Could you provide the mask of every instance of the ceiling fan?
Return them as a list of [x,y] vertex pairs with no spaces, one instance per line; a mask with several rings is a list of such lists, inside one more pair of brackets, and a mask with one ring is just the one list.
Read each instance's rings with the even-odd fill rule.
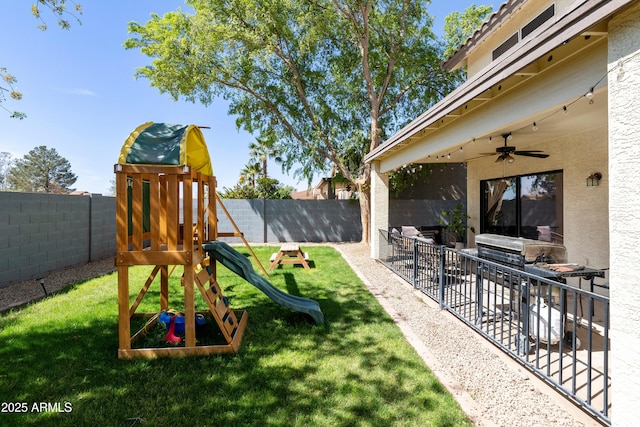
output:
[[496,153],[500,155],[496,158],[496,163],[505,161],[505,159],[508,163],[512,163],[516,160],[511,154],[522,156],[534,157],[539,158],[545,158],[549,157],[549,154],[545,154],[540,150],[516,150],[516,147],[512,146],[507,146],[507,140],[511,138],[511,133],[506,133],[501,135],[504,139],[504,145],[500,147],[497,147],[495,153],[481,153],[484,155],[492,155]]

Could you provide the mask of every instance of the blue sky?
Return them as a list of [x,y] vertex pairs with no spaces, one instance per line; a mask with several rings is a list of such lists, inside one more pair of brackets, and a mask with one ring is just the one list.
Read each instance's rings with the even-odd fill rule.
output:
[[[147,0],[79,1],[83,7],[82,26],[71,20],[72,28],[67,31],[58,28],[53,14],[42,13],[50,29],[43,32],[36,27],[40,23],[31,15],[30,4],[36,2],[4,1],[1,7],[2,12],[0,65],[18,78],[17,89],[23,93],[23,100],[6,102],[7,108],[27,113],[25,120],[10,119],[4,110],[0,110],[0,152],[10,152],[15,159],[21,158],[33,148],[42,145],[55,149],[68,160],[78,179],[74,187],[94,193],[108,193],[113,177],[113,168],[124,140],[137,126],[148,121],[211,126],[204,132],[219,188],[235,186],[241,170],[248,161],[248,144],[255,140],[254,136],[236,129],[234,117],[227,115],[227,104],[221,99],[207,107],[182,101],[174,102],[167,94],[161,94],[144,79],[133,79],[135,69],[148,63],[147,58],[137,51],[123,49],[122,44],[127,37],[127,22],[145,23],[152,12],[160,14],[184,6],[184,2],[177,0],[151,1]],[[440,34],[445,16],[452,11],[462,11],[473,2],[469,0],[433,0],[428,10],[436,19],[434,30]],[[307,187],[307,183],[283,174],[276,163],[269,165],[269,175],[301,191]],[[501,3],[494,1],[480,1],[475,4],[493,5],[494,9]]]

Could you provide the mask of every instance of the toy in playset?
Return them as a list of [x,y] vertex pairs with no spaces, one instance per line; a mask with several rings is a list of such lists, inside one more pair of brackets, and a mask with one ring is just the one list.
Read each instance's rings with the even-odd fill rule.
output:
[[[166,343],[177,344],[181,344],[182,338],[178,335],[183,335],[185,331],[185,319],[183,314],[174,310],[168,310],[160,313],[158,320],[160,323],[164,323],[167,331],[167,333],[164,339]],[[206,319],[204,315],[200,313],[196,313],[195,326],[197,328],[206,324]]]

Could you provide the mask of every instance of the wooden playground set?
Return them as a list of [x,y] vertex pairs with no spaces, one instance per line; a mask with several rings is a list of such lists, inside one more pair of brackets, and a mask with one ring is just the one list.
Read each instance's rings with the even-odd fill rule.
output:
[[[216,241],[221,237],[238,237],[243,241],[258,263],[264,274],[268,275],[216,193],[216,179],[213,173],[206,144],[200,128],[193,125],[185,126],[156,123],[145,123],[133,131],[123,146],[115,168],[116,182],[116,264],[118,276],[118,312],[119,346],[118,354],[119,358],[204,355],[237,352],[247,325],[248,315],[244,310],[232,310],[217,279],[218,261],[207,252],[206,243]],[[168,316],[173,319],[169,298],[169,271],[177,267],[183,269],[181,284],[184,289],[183,307],[184,339],[171,336],[174,341],[162,347],[141,347],[135,343],[152,328]],[[197,345],[196,324],[200,318],[215,323],[220,331],[225,343],[210,345]],[[131,294],[130,267],[141,265],[152,266],[152,271],[134,299]],[[160,301],[157,312],[138,312],[141,303],[159,275]],[[218,230],[218,204],[231,222],[234,231],[224,232]],[[202,295],[208,310],[195,312],[196,289]],[[144,319],[140,330],[132,331],[132,319]]]

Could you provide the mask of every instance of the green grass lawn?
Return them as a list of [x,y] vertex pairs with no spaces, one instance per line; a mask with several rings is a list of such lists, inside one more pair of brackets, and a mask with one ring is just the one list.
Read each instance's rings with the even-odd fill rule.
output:
[[[338,253],[330,247],[305,247],[313,262],[311,271],[285,264],[271,273],[270,282],[286,292],[318,300],[325,316],[324,325],[314,325],[305,315],[277,305],[258,290],[223,267],[218,268],[218,281],[234,309],[247,309],[249,322],[238,354],[202,357],[123,360],[117,359],[117,274],[111,274],[71,286],[64,292],[0,317],[0,425],[77,426],[214,426],[455,426],[471,424],[447,390],[439,383],[405,339],[402,333]],[[171,308],[182,309],[180,271],[176,268],[171,279]],[[152,267],[136,267],[132,273],[131,292],[135,297]],[[158,284],[156,280],[140,310],[158,310]],[[254,247],[255,252],[266,267],[273,247]],[[147,340],[156,340],[155,331],[151,331]],[[205,307],[198,293],[199,308]]]

